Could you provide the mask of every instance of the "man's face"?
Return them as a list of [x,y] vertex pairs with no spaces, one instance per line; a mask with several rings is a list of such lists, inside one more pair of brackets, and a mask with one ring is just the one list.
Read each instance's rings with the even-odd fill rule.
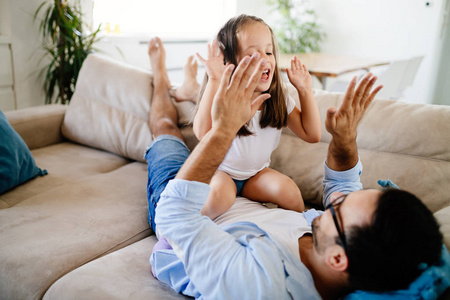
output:
[[[378,200],[382,192],[378,190],[370,189],[355,192],[348,194],[345,199],[340,205],[335,207],[335,210],[339,226],[344,235],[348,232],[348,228],[355,225],[360,226],[371,223],[373,214],[377,206]],[[338,238],[338,232],[329,208],[322,216],[315,218],[312,224],[312,234],[315,248],[318,254],[322,255],[327,247],[335,244],[336,238]],[[331,202],[344,194],[341,193],[333,193],[331,196]]]

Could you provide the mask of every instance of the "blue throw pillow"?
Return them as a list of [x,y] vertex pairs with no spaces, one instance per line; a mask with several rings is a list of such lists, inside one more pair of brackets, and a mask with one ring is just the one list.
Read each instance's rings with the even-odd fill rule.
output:
[[12,127],[9,123],[5,115],[0,110],[0,194],[20,184],[39,175],[42,176],[47,174],[47,170],[42,170],[37,167],[29,149],[21,137]]

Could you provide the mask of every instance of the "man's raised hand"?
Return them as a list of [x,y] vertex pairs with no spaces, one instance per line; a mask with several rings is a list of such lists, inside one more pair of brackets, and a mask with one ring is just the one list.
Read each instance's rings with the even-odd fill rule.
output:
[[372,90],[373,87],[378,77],[373,77],[373,73],[368,73],[363,78],[355,90],[356,82],[356,77],[354,77],[350,83],[341,106],[337,109],[333,107],[328,109],[325,124],[327,130],[335,139],[339,139],[344,142],[356,140],[356,130],[359,123],[368,107],[382,86],[378,86]]
[[264,101],[271,97],[269,94],[262,94],[254,99],[251,98],[261,78],[266,61],[260,58],[259,53],[254,53],[251,57],[247,56],[242,59],[236,68],[232,65],[227,66],[221,79],[220,86],[214,98],[211,112],[213,127],[222,130],[226,132],[234,137],[239,129],[248,121],[253,117],[256,111]]
[[356,165],[358,161],[358,150],[356,141],[357,131],[357,127],[365,112],[377,93],[383,86],[379,86],[371,90],[377,78],[368,73],[361,81],[355,91],[356,81],[356,77],[353,78],[348,88],[341,106],[337,109],[332,107],[328,109],[325,124],[327,130],[332,136],[332,140],[330,141],[326,163],[329,168],[336,171],[343,171],[348,170]]

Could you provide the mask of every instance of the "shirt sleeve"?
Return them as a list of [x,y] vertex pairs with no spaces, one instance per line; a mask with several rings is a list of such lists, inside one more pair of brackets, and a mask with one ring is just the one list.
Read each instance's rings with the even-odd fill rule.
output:
[[255,225],[247,222],[233,229],[222,229],[205,216],[200,215],[200,211],[209,194],[210,189],[208,184],[176,179],[169,182],[158,203],[155,220],[160,234],[166,238],[183,264],[187,275],[203,297],[207,299],[239,299],[244,294],[250,299],[270,298],[274,299],[279,295],[286,293],[286,285],[283,261],[278,250],[267,234]]
[[296,106],[295,101],[291,95],[287,94],[286,104],[287,108],[288,115],[293,111],[295,106]]
[[360,177],[363,168],[362,164],[358,158],[357,164],[352,168],[348,170],[344,171],[335,171],[331,169],[324,163],[323,197],[323,204],[325,208],[330,202],[330,195],[335,192],[340,192],[345,194],[362,189],[362,185],[360,181]]

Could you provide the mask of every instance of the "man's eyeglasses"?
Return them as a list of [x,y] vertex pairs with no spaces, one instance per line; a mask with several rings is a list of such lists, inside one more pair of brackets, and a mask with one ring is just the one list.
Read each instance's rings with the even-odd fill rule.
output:
[[347,253],[347,246],[345,234],[339,225],[335,209],[337,206],[341,205],[344,200],[346,199],[347,195],[343,195],[338,197],[326,207],[325,206],[325,210],[330,209],[337,231],[343,247],[346,253]]

